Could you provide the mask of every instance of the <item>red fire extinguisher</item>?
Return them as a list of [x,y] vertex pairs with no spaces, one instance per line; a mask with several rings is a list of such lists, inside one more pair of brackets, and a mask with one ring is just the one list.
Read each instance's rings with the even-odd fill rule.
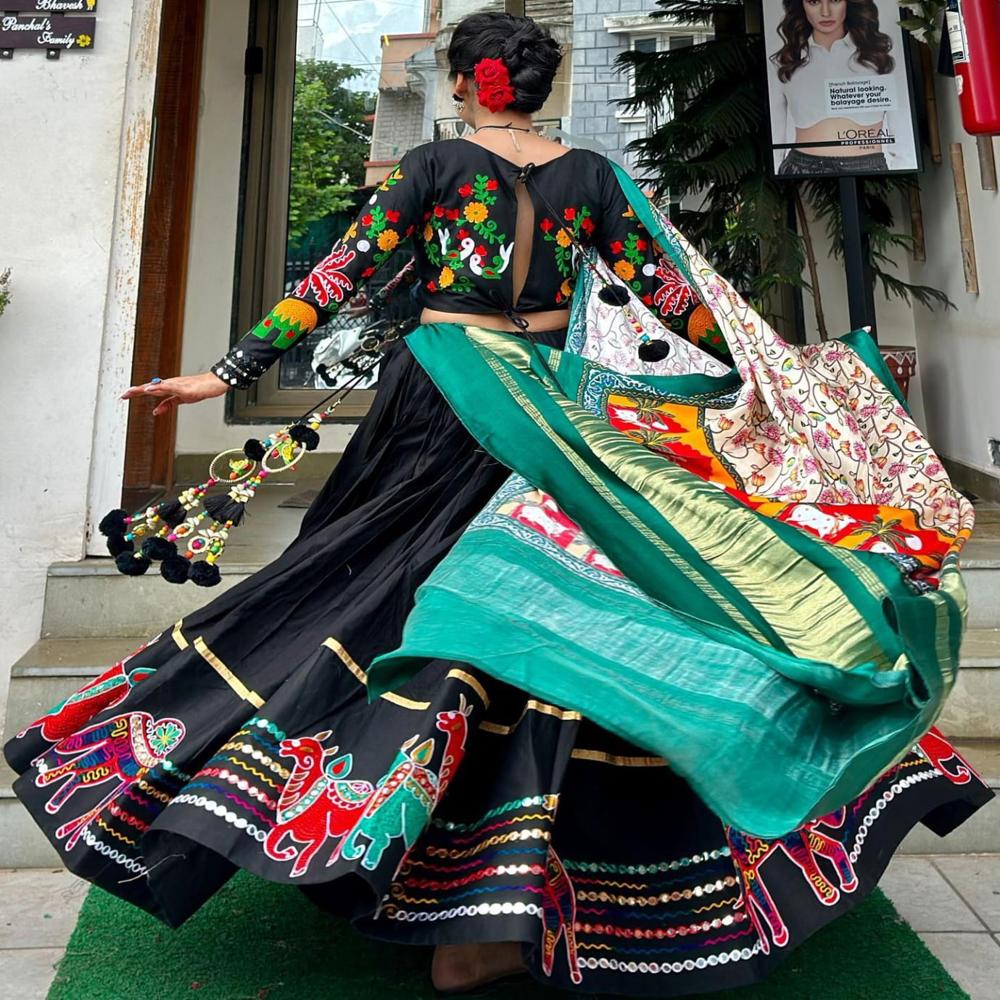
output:
[[970,134],[1000,134],[1000,0],[948,0],[946,21],[964,127]]

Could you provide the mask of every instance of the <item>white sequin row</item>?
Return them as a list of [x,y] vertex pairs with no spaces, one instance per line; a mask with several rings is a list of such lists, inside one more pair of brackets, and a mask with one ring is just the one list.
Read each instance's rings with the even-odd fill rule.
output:
[[735,949],[731,951],[674,962],[640,962],[603,958],[581,958],[579,963],[582,968],[593,970],[609,970],[619,972],[655,974],[666,974],[688,972],[750,959],[761,950],[758,943],[751,948]]
[[171,805],[186,804],[195,806],[215,815],[236,828],[243,831],[249,836],[261,843],[265,841],[268,834],[266,830],[262,830],[244,817],[240,816],[225,805],[214,801],[206,797],[187,793],[179,795],[172,800]]
[[135,875],[146,875],[147,869],[140,860],[131,857],[101,840],[89,830],[82,833],[82,838],[89,847],[109,860],[122,866]]
[[383,915],[390,919],[402,922],[431,922],[459,917],[513,915],[524,915],[541,916],[543,910],[537,905],[532,903],[514,902],[482,903],[474,905],[464,905],[440,911],[415,911],[397,910],[386,911]]
[[910,787],[924,781],[940,776],[940,772],[936,768],[911,774],[895,782],[881,794],[862,819],[855,837],[854,845],[849,854],[849,858],[853,865],[858,860],[869,831],[889,802],[898,794]]

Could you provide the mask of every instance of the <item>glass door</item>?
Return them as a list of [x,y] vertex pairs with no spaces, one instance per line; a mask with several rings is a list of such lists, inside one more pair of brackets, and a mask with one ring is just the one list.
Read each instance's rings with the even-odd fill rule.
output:
[[[234,340],[249,330],[273,303],[291,292],[349,225],[366,193],[358,191],[369,152],[371,97],[347,85],[351,71],[322,59],[322,40],[313,3],[254,0],[251,6],[247,68],[243,214],[239,250]],[[363,292],[323,326],[288,350],[252,390],[236,394],[231,417],[240,422],[270,421],[297,416],[315,406],[349,376],[337,377],[330,372],[351,349],[374,317]],[[340,408],[340,419],[357,420],[368,410],[378,370],[366,377]],[[384,280],[407,262],[402,252],[387,266]]]

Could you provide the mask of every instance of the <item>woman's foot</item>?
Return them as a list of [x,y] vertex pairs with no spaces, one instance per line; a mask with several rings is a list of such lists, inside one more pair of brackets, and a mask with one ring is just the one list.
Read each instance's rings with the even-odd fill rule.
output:
[[437,946],[433,957],[431,975],[433,986],[443,993],[455,993],[468,991],[525,970],[520,942],[499,942],[497,943],[449,944]]

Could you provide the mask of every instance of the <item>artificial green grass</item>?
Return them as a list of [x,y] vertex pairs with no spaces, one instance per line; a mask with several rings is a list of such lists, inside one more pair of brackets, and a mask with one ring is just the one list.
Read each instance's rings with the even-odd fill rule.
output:
[[[343,922],[334,922],[312,906],[297,889],[270,884],[242,872],[180,929],[172,932],[148,915],[95,888],[88,895],[47,1000],[321,1000],[431,1000],[435,995],[429,981],[430,948],[387,945],[364,938]],[[969,999],[878,891],[864,904],[832,924],[791,954],[765,984],[710,995],[715,1000],[964,1000]],[[490,991],[489,1000],[540,1000],[555,993],[542,985],[520,983]]]

